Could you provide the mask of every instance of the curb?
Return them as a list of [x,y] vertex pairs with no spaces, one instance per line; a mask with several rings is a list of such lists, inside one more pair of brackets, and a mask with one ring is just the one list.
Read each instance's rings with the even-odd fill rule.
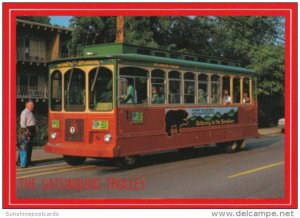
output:
[[31,162],[36,164],[48,162],[51,162],[63,160],[63,157],[60,157],[56,158],[50,158],[44,159],[32,160]]

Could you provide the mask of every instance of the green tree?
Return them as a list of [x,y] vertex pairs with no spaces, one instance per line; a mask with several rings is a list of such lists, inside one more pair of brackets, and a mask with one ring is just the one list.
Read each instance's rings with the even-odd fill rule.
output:
[[242,65],[246,66],[250,64],[251,58],[249,55],[251,54],[253,50],[258,48],[257,46],[268,44],[275,44],[279,34],[280,17],[272,17],[252,16],[250,17],[216,17],[214,29],[214,33],[212,36],[212,42],[215,48],[215,55],[235,59],[241,61]]
[[157,17],[125,17],[125,42],[128,43],[136,45],[150,47],[157,48],[158,46],[157,42],[155,42],[155,27],[160,24],[159,23],[159,18]]
[[275,124],[279,118],[284,117],[284,77],[285,67],[284,49],[283,45],[261,45],[257,50],[250,54],[252,58],[252,62],[251,67],[256,71],[257,75],[257,92],[259,103],[259,122],[260,126],[267,126]]
[[210,55],[210,43],[209,43],[211,31],[212,26],[210,25],[209,20],[204,17],[171,17],[169,22],[168,33],[168,37],[165,41],[168,47],[174,50],[192,53],[206,55]]
[[109,43],[114,42],[115,38],[116,28],[116,22],[115,17],[73,17],[70,21],[70,26],[73,30],[72,33],[72,37],[71,41],[68,46],[70,50],[76,53],[78,48],[82,46],[97,44],[104,43]]

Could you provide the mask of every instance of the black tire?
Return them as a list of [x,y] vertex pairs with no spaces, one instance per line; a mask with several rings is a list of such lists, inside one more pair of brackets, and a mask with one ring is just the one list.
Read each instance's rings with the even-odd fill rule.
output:
[[231,141],[233,142],[228,142],[227,146],[226,147],[226,152],[228,153],[232,153],[236,152],[239,148],[239,143],[236,141]]
[[74,166],[79,165],[83,165],[86,159],[86,157],[73,156],[65,155],[63,157],[67,164]]
[[246,146],[245,140],[239,140],[238,143],[238,148],[239,150],[243,150],[247,147]]
[[125,170],[133,169],[134,168],[138,166],[138,157],[136,156],[126,156],[124,157],[116,158],[115,161],[116,166],[120,169]]

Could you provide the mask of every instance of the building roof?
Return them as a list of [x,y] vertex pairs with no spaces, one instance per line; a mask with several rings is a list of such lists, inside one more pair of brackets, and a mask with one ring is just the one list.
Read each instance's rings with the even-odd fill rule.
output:
[[23,24],[23,26],[29,25],[30,26],[34,26],[38,28],[44,28],[45,30],[49,29],[54,30],[56,30],[60,32],[61,31],[69,32],[73,31],[73,29],[59,26],[57,26],[46,24],[35,22],[25,20],[17,19],[16,18],[17,24]]

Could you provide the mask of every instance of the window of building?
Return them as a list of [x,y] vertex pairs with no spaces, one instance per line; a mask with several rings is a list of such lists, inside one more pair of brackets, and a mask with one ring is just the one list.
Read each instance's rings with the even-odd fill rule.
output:
[[44,41],[37,39],[30,39],[29,48],[29,55],[31,60],[34,61],[45,61],[46,59],[46,45],[45,41]]
[[32,88],[35,87],[37,88],[38,84],[38,76],[35,74],[21,74],[19,78],[20,78],[19,80],[19,84],[20,86],[24,86]]
[[18,90],[18,95],[29,97],[37,97],[39,93],[38,92],[39,87],[38,86],[38,75],[36,74],[23,73],[19,75]]
[[67,58],[68,56],[68,48],[66,42],[64,42],[60,44],[60,57],[63,58]]

